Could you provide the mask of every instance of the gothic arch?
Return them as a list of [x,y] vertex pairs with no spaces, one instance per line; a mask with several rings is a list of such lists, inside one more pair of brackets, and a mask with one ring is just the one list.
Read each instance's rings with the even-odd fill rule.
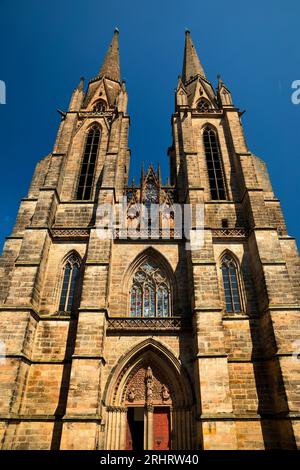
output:
[[201,131],[201,136],[203,136],[203,131],[204,133],[205,129],[210,129],[214,131],[217,135],[218,137],[218,131],[217,127],[213,124],[209,122],[206,122],[202,124],[200,129]]
[[227,248],[226,249],[225,248],[221,254],[220,253],[219,260],[219,264],[221,267],[222,262],[226,256],[230,256],[234,261],[237,265],[240,270],[240,264],[241,264],[239,259],[237,255],[233,252]]
[[139,253],[135,258],[129,265],[124,275],[123,280],[123,285],[131,278],[134,272],[139,266],[142,262],[149,258],[152,259],[162,266],[168,276],[175,282],[174,273],[172,268],[169,262],[161,252],[150,246]]
[[80,135],[82,132],[84,136],[80,145],[81,151],[82,152],[84,148],[86,135],[93,126],[97,126],[99,128],[101,136],[102,138],[103,132],[103,127],[101,123],[96,118],[91,122],[85,121],[79,122],[75,130],[74,136],[76,136],[80,131]]
[[100,132],[100,135],[102,135],[102,129],[103,131],[101,124],[97,121],[95,120],[88,124],[84,130],[84,134],[87,135],[89,131],[90,131],[92,127],[98,127]]
[[[137,344],[128,351],[122,355],[112,370],[107,381],[103,396],[103,404],[106,406],[114,405],[115,406],[121,406],[124,399],[123,391],[119,389],[126,386],[126,381],[132,372],[141,364],[143,360],[157,360],[160,367],[166,372],[170,372],[172,379],[178,380],[178,384],[173,384],[174,389],[181,393],[180,397],[175,397],[175,401],[180,399],[182,406],[190,406],[194,402],[193,389],[191,386],[189,377],[187,372],[180,362],[169,348],[159,341],[149,338]],[[120,393],[115,390],[118,388]]]
[[82,259],[80,255],[77,250],[73,249],[69,251],[68,251],[62,258],[60,262],[60,266],[63,267],[70,257],[73,256],[77,258],[79,263],[81,264],[82,263]]
[[121,357],[109,375],[103,395],[103,416],[106,416],[106,449],[116,449],[120,450],[125,448],[125,442],[127,423],[127,411],[134,406],[144,410],[145,427],[144,440],[145,449],[153,449],[153,413],[155,409],[169,409],[171,428],[171,449],[188,449],[193,448],[193,434],[192,429],[194,396],[188,375],[179,361],[167,346],[156,340],[150,338],[137,344]]

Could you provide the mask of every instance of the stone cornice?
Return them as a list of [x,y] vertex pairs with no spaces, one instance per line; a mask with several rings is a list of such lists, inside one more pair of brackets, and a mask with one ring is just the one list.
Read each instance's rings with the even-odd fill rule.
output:
[[90,233],[90,229],[88,228],[53,228],[55,229],[50,229],[50,233],[52,238],[54,239],[63,240],[88,240]]
[[222,307],[218,307],[214,306],[212,307],[208,306],[205,306],[201,307],[196,307],[193,309],[193,313],[197,314],[198,313],[205,312],[209,312],[213,313],[214,312],[222,312],[223,310],[223,308]]
[[25,201],[26,202],[34,202],[38,201],[38,197],[23,197],[25,198],[21,198],[21,202]]
[[193,260],[192,258],[192,265],[195,266],[199,266],[203,265],[210,266],[214,266],[216,265],[216,261],[210,260]]
[[204,354],[198,353],[195,358],[195,360],[198,359],[212,359],[223,358],[227,359],[228,355],[226,354],[220,354],[216,353],[215,355],[214,353],[208,354]]
[[89,260],[88,259],[85,263],[86,266],[109,266],[110,264],[110,262],[108,261]]
[[78,312],[82,312],[99,313],[104,313],[106,316],[108,313],[108,312],[107,308],[103,307],[102,308],[90,306],[91,307],[87,306],[89,307],[80,307],[78,310]]
[[248,233],[247,229],[241,227],[231,228],[227,227],[229,228],[212,228],[212,236],[213,238],[224,239],[229,239],[227,238],[234,239],[239,239],[237,240],[245,239],[248,237]]
[[197,416],[197,420],[200,421],[238,421],[236,420],[243,421],[260,421],[264,419],[271,420],[269,419],[276,420],[281,420],[285,419],[290,420],[290,418],[300,420],[300,413],[285,413],[281,414],[277,413],[263,414],[252,413],[247,414],[229,413],[217,413],[215,414],[202,414]]
[[120,317],[109,317],[107,320],[107,330],[111,332],[120,331],[127,331],[125,330],[134,331],[169,331],[175,331],[179,330],[190,329],[192,326],[190,317],[178,317],[158,318],[142,318]]
[[41,318],[37,311],[31,306],[25,306],[11,305],[7,305],[4,304],[0,305],[0,313],[1,315],[1,311],[13,311],[21,313],[23,312],[26,313],[30,313],[35,320],[39,321]]
[[42,422],[47,421],[56,421],[60,420],[67,421],[101,421],[102,417],[98,414],[84,415],[66,415],[62,416],[52,415],[44,414],[46,415],[30,415],[18,414],[20,415],[14,414],[4,414],[0,416],[0,420],[11,421],[38,421]]
[[80,354],[73,354],[72,357],[72,361],[73,359],[78,360],[82,359],[85,360],[94,360],[101,361],[104,366],[106,363],[106,361],[104,357],[100,355],[96,355]]
[[296,304],[274,304],[270,304],[265,311],[266,312],[271,311],[275,313],[276,313],[276,311],[295,310],[300,310],[300,305]]

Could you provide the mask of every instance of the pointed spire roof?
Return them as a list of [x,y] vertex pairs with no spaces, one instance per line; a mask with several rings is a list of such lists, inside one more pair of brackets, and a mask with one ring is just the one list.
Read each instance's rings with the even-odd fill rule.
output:
[[99,76],[104,76],[109,79],[119,82],[121,82],[120,75],[119,47],[119,32],[118,28],[115,28],[114,34],[110,45],[108,49],[102,65],[99,71]]
[[182,78],[180,75],[178,78],[177,88],[176,91],[181,90],[179,89],[183,89],[186,92],[184,84],[182,80]]
[[184,57],[182,75],[182,80],[184,84],[189,81],[191,77],[199,75],[205,78],[205,74],[195,48],[189,30],[186,30],[185,35],[185,44]]
[[223,82],[220,74],[217,75],[218,85],[218,89],[223,88],[221,87],[225,84]]
[[77,87],[77,90],[84,90],[84,77],[80,77],[80,81]]
[[219,90],[223,88],[225,88],[229,93],[229,89],[228,88],[223,81],[220,74],[218,74],[217,77],[218,81],[218,85],[217,89]]

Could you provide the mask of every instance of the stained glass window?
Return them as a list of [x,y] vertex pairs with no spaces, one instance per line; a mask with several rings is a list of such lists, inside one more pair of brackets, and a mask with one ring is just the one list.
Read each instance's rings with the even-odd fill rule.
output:
[[78,187],[77,192],[77,200],[89,200],[91,197],[92,188],[96,161],[100,139],[100,130],[98,126],[94,126],[88,131],[85,147],[81,169],[80,174]]
[[79,268],[79,262],[77,257],[72,255],[68,260],[65,266],[64,270],[64,274],[59,306],[59,312],[71,312],[74,305],[75,294],[76,288],[76,284]]
[[226,255],[222,261],[222,273],[224,290],[225,296],[226,308],[226,312],[231,313],[238,312],[242,312],[241,303],[240,288],[238,280],[238,275],[236,263],[230,255]]
[[222,162],[222,158],[218,140],[217,136],[214,130],[210,128],[206,128],[203,133],[204,146],[207,164],[208,174],[211,194],[211,198],[215,200],[225,200],[226,198],[225,180]]
[[144,317],[148,318],[159,317],[167,317],[171,315],[171,310],[170,306],[171,294],[170,286],[166,277],[160,268],[156,264],[151,261],[146,261],[139,267],[134,276],[130,293],[130,317]]
[[157,316],[160,317],[166,317],[168,316],[169,304],[169,294],[167,286],[163,285],[159,287],[157,294],[158,299],[157,302]]
[[137,285],[134,285],[131,292],[131,300],[130,313],[132,317],[138,317],[142,316],[142,291],[141,286]]

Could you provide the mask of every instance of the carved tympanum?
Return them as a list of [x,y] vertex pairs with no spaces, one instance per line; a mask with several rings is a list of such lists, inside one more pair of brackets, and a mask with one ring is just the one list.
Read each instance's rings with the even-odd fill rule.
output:
[[164,404],[172,401],[172,398],[169,387],[167,385],[168,383],[163,374],[154,367],[147,365],[143,365],[130,376],[125,387],[124,401],[128,403],[134,403],[142,405],[155,405]]

